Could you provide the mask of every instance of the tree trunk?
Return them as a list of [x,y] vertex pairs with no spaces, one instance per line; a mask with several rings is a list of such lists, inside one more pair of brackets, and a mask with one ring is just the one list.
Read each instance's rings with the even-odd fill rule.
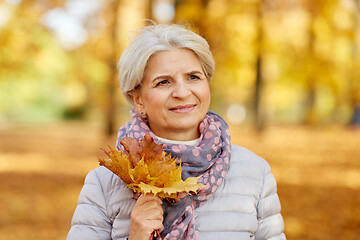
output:
[[107,106],[106,129],[106,133],[108,136],[113,135],[115,131],[114,127],[116,120],[116,104],[115,87],[116,87],[115,83],[117,80],[117,73],[116,69],[117,63],[116,49],[117,43],[117,27],[119,0],[113,0],[110,6],[113,10],[113,16],[111,19],[110,27],[110,31],[112,42],[113,50],[111,55],[108,60],[108,65],[110,69],[111,73],[107,86],[108,90],[108,102]]
[[[356,62],[359,58],[360,51],[359,46],[357,41],[359,41],[358,37],[354,38],[353,48],[353,52],[354,70],[355,74],[353,75],[351,90],[351,100],[353,111],[351,118],[351,124],[356,125],[360,125],[360,95],[359,97],[360,89],[360,79],[357,73],[359,73],[359,69],[355,69],[356,65]],[[354,28],[354,32],[358,32],[360,25],[360,19],[359,14],[357,14],[360,10],[360,0],[354,0],[356,8],[355,13],[355,20],[356,22]]]
[[259,52],[258,54],[256,68],[257,73],[256,76],[255,88],[254,97],[254,110],[255,126],[258,131],[260,131],[264,130],[264,118],[261,105],[261,99],[262,87],[261,66],[262,65],[261,58],[261,53]]
[[263,43],[263,39],[262,12],[262,1],[259,1],[258,6],[257,12],[258,20],[258,37],[257,41],[258,49],[257,55],[256,70],[256,79],[254,93],[254,120],[255,126],[258,131],[260,131],[264,130],[264,117],[261,105],[262,88],[263,82],[261,71],[262,67],[262,63]]
[[[305,81],[306,79],[307,95],[305,105],[305,113],[303,119],[305,124],[314,124],[316,121],[315,105],[316,97],[315,81],[314,76],[316,76],[313,71],[308,75],[307,75]],[[314,50],[314,47],[315,35],[313,27],[314,23],[314,19],[315,17],[313,12],[312,14],[310,27],[309,40],[309,47],[308,45],[309,53],[309,58],[312,63],[316,63],[316,58]]]
[[[304,104],[305,106],[303,117],[302,121],[306,124],[313,124],[317,121],[316,116],[315,110],[316,94],[316,79],[313,77],[318,75],[312,70],[317,68],[315,66],[311,71],[306,77],[305,81],[307,93],[306,100]],[[314,25],[315,19],[318,13],[318,10],[316,4],[312,3],[309,6],[309,10],[311,15],[309,29],[309,35],[308,52],[309,60],[313,64],[317,64],[316,57],[314,48],[315,42],[315,38]]]

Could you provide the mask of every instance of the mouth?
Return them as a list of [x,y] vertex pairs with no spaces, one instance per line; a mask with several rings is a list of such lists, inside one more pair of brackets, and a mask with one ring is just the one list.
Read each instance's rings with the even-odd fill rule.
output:
[[169,109],[171,111],[175,113],[187,113],[192,111],[196,106],[196,104],[189,104],[185,105],[178,105],[174,107]]

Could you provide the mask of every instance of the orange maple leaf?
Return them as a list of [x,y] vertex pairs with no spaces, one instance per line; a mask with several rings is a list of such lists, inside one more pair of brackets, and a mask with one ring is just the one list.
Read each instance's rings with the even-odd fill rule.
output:
[[108,152],[104,150],[109,158],[99,157],[98,156],[99,164],[106,167],[128,184],[127,187],[137,192],[145,194],[148,193],[152,193],[162,198],[170,198],[177,199],[177,194],[184,191],[188,193],[195,192],[201,187],[205,185],[197,183],[199,177],[190,177],[183,181],[181,177],[181,164],[177,165],[176,159],[171,157],[171,154],[167,154],[163,149],[163,144],[156,144],[148,132],[144,138],[139,141],[133,139],[127,136],[120,140],[120,144],[124,147],[124,152],[112,149],[109,145],[110,151]]

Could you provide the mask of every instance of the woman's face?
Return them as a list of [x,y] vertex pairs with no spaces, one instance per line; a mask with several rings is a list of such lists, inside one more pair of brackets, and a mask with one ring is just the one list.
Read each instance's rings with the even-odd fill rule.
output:
[[199,124],[203,119],[209,107],[210,101],[210,97],[209,84],[197,56],[191,50],[185,49],[173,48],[169,50],[160,52],[150,57],[147,64],[141,88],[133,93],[133,99],[138,111],[146,113],[151,130],[159,137],[176,140],[193,140],[200,136],[198,128]]

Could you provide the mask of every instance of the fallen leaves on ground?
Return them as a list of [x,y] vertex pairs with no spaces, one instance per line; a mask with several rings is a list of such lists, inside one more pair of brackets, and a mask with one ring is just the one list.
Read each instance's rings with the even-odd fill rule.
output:
[[[282,213],[285,223],[285,231],[288,240],[358,240],[360,235],[360,214],[359,210],[360,200],[359,178],[355,175],[347,180],[342,175],[351,171],[360,172],[359,149],[360,130],[342,126],[324,127],[312,127],[297,125],[282,125],[280,126],[270,126],[260,134],[245,126],[237,127],[231,126],[232,142],[250,149],[268,161],[278,182],[278,191],[282,207]],[[33,126],[2,129],[0,135],[0,240],[41,239],[65,239],[68,232],[79,194],[87,172],[96,167],[96,158],[99,146],[113,145],[116,139],[115,135],[108,139],[103,137],[101,128],[79,122],[79,123]],[[352,184],[347,183],[351,180]]]

